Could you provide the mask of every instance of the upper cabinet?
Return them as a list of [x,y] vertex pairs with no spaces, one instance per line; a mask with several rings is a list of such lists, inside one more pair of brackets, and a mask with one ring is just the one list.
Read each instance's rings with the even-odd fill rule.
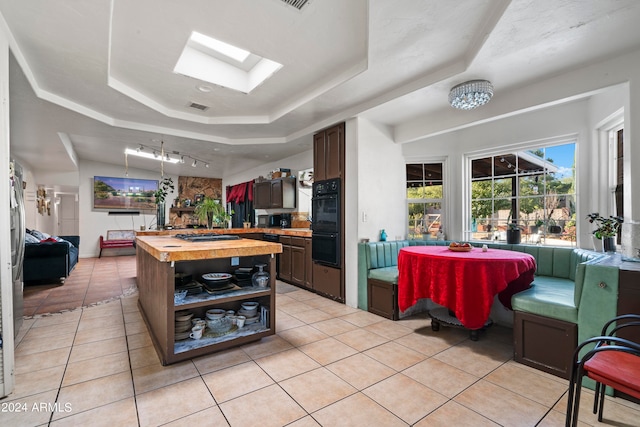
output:
[[317,181],[336,178],[341,178],[344,170],[345,126],[344,122],[322,131],[314,135],[314,180]]
[[254,183],[254,209],[291,208],[296,208],[296,181],[295,177],[287,177]]

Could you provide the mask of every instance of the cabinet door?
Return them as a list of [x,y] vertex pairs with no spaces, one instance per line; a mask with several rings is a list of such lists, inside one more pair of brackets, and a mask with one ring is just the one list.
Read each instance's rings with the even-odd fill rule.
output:
[[325,131],[317,133],[319,134],[314,135],[314,180],[317,181],[328,179],[326,178],[325,163]]
[[271,183],[270,208],[283,208],[283,184],[282,180],[278,179],[276,180],[272,180]]
[[279,267],[278,272],[280,279],[286,281],[291,282],[291,272],[292,274],[291,265],[291,246],[282,244],[282,252],[280,255]]
[[305,286],[305,248],[303,247],[291,246],[291,282],[298,285]]
[[271,207],[271,181],[264,181],[259,183],[255,183],[254,188],[254,208],[259,209],[267,209]]
[[326,132],[325,145],[325,169],[326,179],[341,178],[344,165],[343,147],[344,143],[344,130],[342,124],[329,129]]
[[330,267],[315,263],[313,265],[313,280],[314,290],[341,301],[344,301],[344,297],[341,284],[341,269]]
[[305,286],[310,289],[313,289],[313,263],[312,259],[311,238],[305,238],[304,244],[305,248]]

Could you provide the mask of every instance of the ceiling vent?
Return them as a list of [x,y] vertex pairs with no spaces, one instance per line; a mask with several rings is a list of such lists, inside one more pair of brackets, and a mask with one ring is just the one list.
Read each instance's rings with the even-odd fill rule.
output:
[[204,105],[193,102],[188,103],[188,107],[196,109],[201,111],[205,111],[209,109],[209,107]]
[[308,0],[281,0],[285,3],[296,8],[296,9],[300,10],[310,1]]

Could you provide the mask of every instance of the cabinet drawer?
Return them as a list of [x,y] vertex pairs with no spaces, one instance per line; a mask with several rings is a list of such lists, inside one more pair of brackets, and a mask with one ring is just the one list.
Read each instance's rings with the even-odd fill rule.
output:
[[279,242],[284,245],[291,245],[292,241],[292,238],[289,236],[283,236],[281,235],[279,239]]
[[292,246],[303,247],[305,246],[305,239],[302,237],[291,237],[291,243],[290,243]]

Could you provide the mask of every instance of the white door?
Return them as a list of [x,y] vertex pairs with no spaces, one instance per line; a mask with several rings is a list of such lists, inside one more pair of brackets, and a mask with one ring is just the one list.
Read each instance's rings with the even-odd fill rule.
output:
[[58,235],[66,236],[79,234],[79,217],[78,219],[79,204],[77,200],[76,201],[77,196],[73,194],[60,194],[60,203],[58,209]]

